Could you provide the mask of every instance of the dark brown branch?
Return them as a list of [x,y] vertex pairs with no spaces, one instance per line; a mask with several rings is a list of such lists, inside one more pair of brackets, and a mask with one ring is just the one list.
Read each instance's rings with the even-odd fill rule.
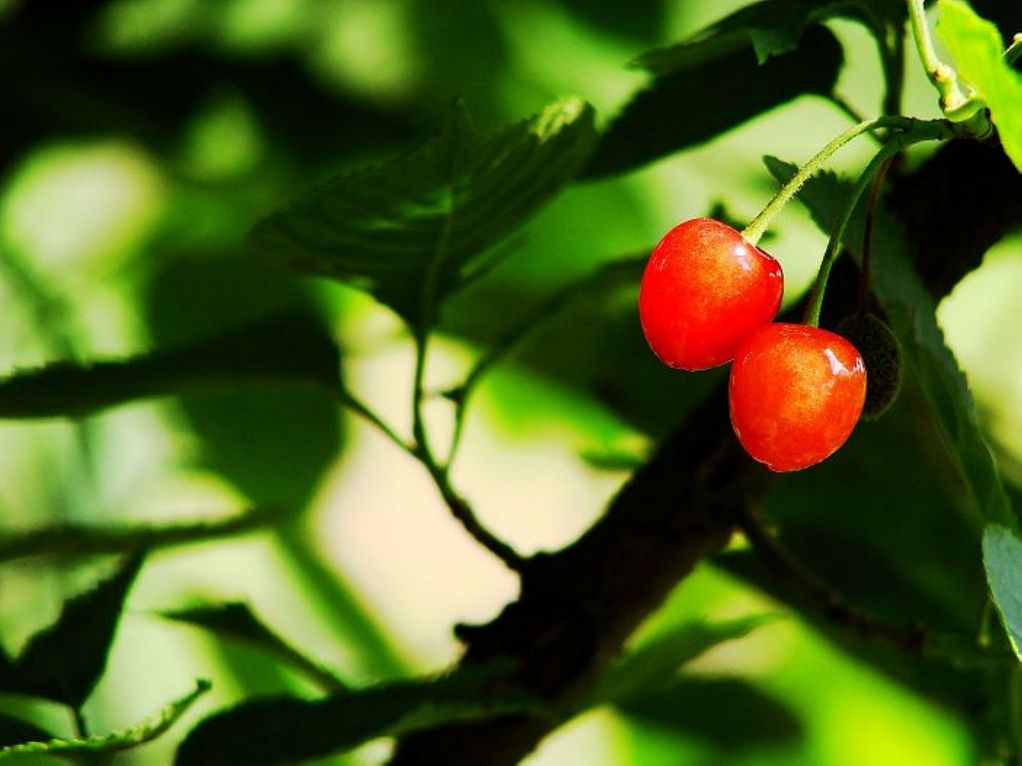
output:
[[[467,647],[461,664],[476,665],[498,657],[511,660],[516,668],[511,680],[553,704],[568,709],[619,651],[627,636],[701,560],[724,547],[747,497],[760,492],[766,474],[741,453],[731,433],[722,389],[701,407],[662,446],[613,501],[604,518],[573,545],[557,553],[532,559],[524,569],[521,595],[490,624],[458,630]],[[1022,179],[998,150],[959,142],[945,147],[916,174],[900,180],[891,197],[909,229],[909,236],[920,245],[919,269],[934,295],[942,296],[981,260],[987,249],[1022,220]],[[392,762],[400,766],[415,764],[515,764],[557,725],[554,720],[521,716],[473,724],[447,726],[401,739]],[[891,634],[898,642],[912,638]]]
[[[530,559],[523,572],[521,596],[487,626],[459,628],[459,636],[468,644],[462,665],[481,665],[498,658],[513,658],[518,670],[510,680],[563,710],[571,706],[596,678],[608,661],[619,654],[622,644],[642,620],[660,605],[671,589],[703,559],[722,548],[730,537],[734,521],[746,496],[762,487],[767,474],[740,451],[728,425],[726,404],[721,391],[704,403],[617,495],[604,518],[574,544],[559,552]],[[393,764],[514,764],[530,752],[555,724],[547,718],[508,717],[480,724],[450,726],[405,738],[394,757]]]

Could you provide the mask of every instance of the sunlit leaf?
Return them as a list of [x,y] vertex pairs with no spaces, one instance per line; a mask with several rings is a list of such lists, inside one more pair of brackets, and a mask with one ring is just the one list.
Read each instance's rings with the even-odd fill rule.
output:
[[113,753],[133,748],[150,741],[167,731],[191,706],[201,696],[211,687],[208,681],[198,681],[192,691],[167,705],[152,717],[134,726],[105,735],[80,738],[48,738],[14,745],[0,750],[0,761],[7,759],[16,760],[18,756],[40,755],[61,756],[83,756],[91,754]]
[[957,71],[987,105],[1005,151],[1018,169],[1022,172],[1022,73],[1011,67],[1004,57],[1005,45],[996,25],[980,17],[962,0],[940,0],[937,34],[952,55]]
[[311,385],[336,390],[339,385],[339,355],[336,347],[317,323],[300,314],[269,319],[227,335],[188,348],[160,351],[124,360],[100,362],[89,365],[61,362],[37,369],[18,372],[0,381],[0,418],[19,419],[84,416],[100,410],[143,398],[227,390],[256,385]]
[[802,723],[794,711],[780,699],[743,679],[733,678],[707,678],[688,676],[673,682],[661,690],[618,703],[615,707],[631,720],[666,728],[705,742],[723,751],[741,751],[760,747],[781,745],[797,740],[803,732]]
[[342,176],[313,191],[289,207],[262,220],[252,232],[252,242],[267,257],[300,272],[332,277],[368,292],[402,316],[412,326],[423,332],[436,322],[441,301],[471,281],[485,265],[484,252],[514,231],[576,173],[595,142],[592,109],[579,99],[566,99],[545,109],[537,117],[493,133],[477,133],[462,107],[454,107],[441,135],[415,151],[381,164]]
[[583,177],[598,177],[623,172],[710,139],[803,94],[828,94],[835,85],[842,62],[841,46],[833,35],[823,27],[814,27],[806,33],[800,45],[760,66],[747,48],[740,48],[702,59],[677,71],[660,76],[632,99],[607,127],[585,172]]
[[317,700],[306,700],[292,697],[252,700],[207,718],[191,731],[179,749],[175,763],[179,766],[218,766],[225,763],[243,763],[247,766],[265,766],[294,763],[351,749],[366,741],[384,736],[395,736],[456,721],[476,720],[505,714],[536,711],[536,705],[521,695],[487,691],[485,674],[458,674],[434,680],[395,683],[332,696]]
[[1009,528],[993,524],[986,527],[983,537],[983,558],[989,586],[995,603],[1015,652],[1022,660],[1022,539]]
[[127,595],[142,565],[142,556],[132,556],[113,575],[92,589],[66,601],[57,621],[34,635],[4,676],[0,677],[0,689],[44,697],[80,709],[103,673]]
[[[972,508],[980,522],[1015,523],[995,461],[982,434],[974,401],[965,378],[936,321],[935,305],[908,261],[909,246],[902,231],[889,216],[880,216],[875,234],[874,250],[878,255],[873,264],[873,287],[889,314],[892,326],[902,345],[905,359],[911,366],[924,392],[942,440],[967,486]],[[823,231],[828,232],[850,196],[851,185],[830,172],[814,175],[798,196]],[[768,170],[782,183],[795,174],[796,166],[767,157]],[[845,239],[846,246],[855,251],[861,241],[861,216],[857,216]]]

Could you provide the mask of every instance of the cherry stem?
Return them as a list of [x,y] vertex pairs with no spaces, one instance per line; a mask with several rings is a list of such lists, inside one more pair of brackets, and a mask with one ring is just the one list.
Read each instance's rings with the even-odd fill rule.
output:
[[840,148],[858,136],[871,131],[888,128],[908,131],[926,122],[906,117],[896,116],[884,116],[861,122],[841,134],[828,143],[801,168],[779,191],[745,229],[741,233],[743,238],[751,244],[756,245],[771,223],[784,207],[798,192],[804,183],[823,166],[826,161]]
[[884,178],[894,159],[893,155],[887,158],[878,170],[873,180],[867,204],[866,216],[864,222],[858,305],[857,314],[861,317],[867,313],[870,284],[870,269],[873,247],[873,236],[876,211]]
[[827,245],[804,318],[804,323],[810,326],[818,327],[823,300],[829,275],[833,265],[843,246],[845,232],[862,196],[872,180],[888,162],[892,158],[907,146],[924,141],[949,139],[957,133],[950,124],[944,121],[917,121],[914,129],[896,135],[873,157],[855,183],[848,203],[837,222]]
[[1004,58],[1007,64],[1011,67],[1022,55],[1022,33],[1016,33],[1011,44],[1006,50],[1004,54]]
[[924,9],[924,0],[908,0],[909,17],[915,43],[921,61],[928,77],[939,93],[939,105],[946,119],[954,122],[967,123],[976,136],[985,136],[991,132],[992,127],[984,112],[986,104],[983,99],[970,91],[967,95],[962,92],[955,69],[939,58],[933,44]]
[[956,71],[939,58],[934,47],[924,9],[924,0],[908,0],[909,14],[914,40],[921,61],[928,77],[940,95],[940,105],[943,110],[953,109],[961,105],[965,100],[958,83]]

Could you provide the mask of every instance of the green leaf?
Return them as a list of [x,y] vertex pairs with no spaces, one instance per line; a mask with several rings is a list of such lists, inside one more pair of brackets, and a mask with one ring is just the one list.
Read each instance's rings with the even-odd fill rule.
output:
[[22,755],[80,756],[91,754],[113,753],[133,748],[150,741],[167,731],[191,706],[201,696],[211,688],[209,681],[199,680],[192,691],[170,703],[150,718],[134,726],[105,735],[66,739],[52,738],[19,744],[0,750],[0,761]]
[[103,673],[126,597],[142,565],[143,556],[137,555],[127,560],[112,576],[98,584],[95,588],[68,600],[56,622],[34,635],[14,663],[0,679],[0,689],[33,695],[64,703],[78,710],[85,701]]
[[834,35],[823,27],[815,26],[806,33],[800,46],[759,66],[749,50],[742,48],[704,59],[674,72],[656,78],[647,89],[640,91],[613,120],[602,135],[594,155],[583,173],[584,177],[598,177],[624,172],[688,147],[696,145],[804,94],[828,94],[834,87],[842,62],[841,47]]
[[[323,372],[332,372],[321,388],[238,386],[180,400],[177,408],[200,448],[194,461],[230,482],[254,504],[279,506],[296,514],[306,508],[325,472],[330,468],[343,445],[343,418],[338,409],[337,348],[321,323],[309,320],[305,331],[275,333],[280,345],[292,344],[301,336],[310,353],[321,357]],[[244,332],[242,328],[259,324],[259,317],[286,315],[310,316],[314,302],[302,292],[297,282],[268,264],[232,253],[213,255],[189,252],[186,256],[165,263],[150,282],[147,310],[151,336],[163,347],[194,345],[198,339]],[[263,343],[264,352],[271,361],[277,344]]]
[[647,694],[671,684],[677,677],[677,672],[683,665],[719,644],[744,637],[757,628],[776,620],[777,615],[765,614],[714,623],[694,623],[680,627],[656,638],[641,648],[623,657],[607,670],[588,701],[588,705],[622,701]]
[[125,553],[206,541],[239,535],[272,524],[282,516],[280,509],[265,508],[248,511],[225,519],[163,525],[100,526],[65,523],[12,534],[0,532],[0,562],[41,555],[65,558],[102,554]]
[[220,604],[209,604],[161,612],[161,617],[205,629],[220,637],[238,640],[254,645],[279,657],[290,664],[327,690],[338,691],[346,689],[345,683],[329,671],[303,655],[264,624],[245,603],[231,602]]
[[952,55],[957,71],[987,105],[1005,151],[1018,169],[1022,172],[1022,73],[1012,68],[1004,58],[1004,43],[996,25],[980,17],[962,0],[940,0],[937,30],[938,37]]
[[[759,64],[765,63],[769,58],[789,53],[797,47],[804,31],[812,24],[840,16],[861,20],[873,30],[886,21],[896,25],[904,11],[904,3],[895,11],[890,0],[862,0],[858,2],[833,2],[826,0],[763,0],[744,7],[679,43],[643,54],[635,60],[634,65],[662,75],[697,66],[709,60],[734,51],[751,47]],[[706,92],[706,88],[699,88],[700,99]]]
[[16,419],[62,417],[80,417],[140,398],[199,393],[255,385],[313,385],[336,389],[339,385],[339,355],[336,347],[318,323],[302,315],[287,315],[262,321],[237,331],[185,349],[160,351],[121,361],[102,362],[87,366],[59,362],[36,370],[23,371],[0,381],[0,418]]
[[[52,735],[36,725],[6,714],[0,714],[0,748],[7,748],[22,743],[50,739]],[[0,749],[0,756],[4,750]]]
[[534,118],[493,133],[476,133],[462,107],[455,107],[441,135],[415,151],[382,164],[340,177],[313,191],[288,208],[261,221],[252,231],[252,243],[264,255],[299,272],[332,277],[368,292],[395,311],[420,333],[435,325],[441,301],[478,276],[485,265],[482,253],[505,238],[562,188],[579,169],[595,142],[592,109],[579,99],[567,99],[551,105]]
[[742,751],[759,747],[783,745],[795,741],[802,735],[803,727],[797,715],[781,700],[744,680],[735,678],[705,678],[689,676],[675,681],[662,690],[618,703],[615,707],[632,721],[664,727],[699,740],[724,751]]
[[179,748],[175,762],[179,766],[218,766],[225,763],[243,763],[247,766],[270,766],[274,764],[289,764],[351,749],[368,740],[386,736],[395,736],[452,722],[474,720],[514,713],[537,712],[537,705],[520,694],[487,691],[487,675],[478,673],[460,673],[435,680],[400,682],[314,700],[285,697],[249,701],[207,718],[192,730]]
[[[902,344],[905,358],[918,379],[945,447],[955,463],[968,490],[969,505],[976,515],[978,523],[991,522],[1014,525],[1015,521],[996,464],[982,434],[974,401],[965,378],[944,338],[935,316],[935,305],[908,261],[909,246],[901,229],[890,216],[880,214],[874,238],[873,287],[890,316],[892,327]],[[805,185],[799,196],[822,231],[829,232],[850,194],[851,185],[828,171],[816,175]],[[796,172],[796,166],[773,158],[766,158],[767,168],[782,184]],[[856,252],[862,240],[862,215],[858,213],[845,238],[846,247]]]
[[1017,656],[1022,660],[1022,539],[1013,531],[1000,525],[992,524],[986,527],[983,536],[983,559],[989,587],[1008,636]]

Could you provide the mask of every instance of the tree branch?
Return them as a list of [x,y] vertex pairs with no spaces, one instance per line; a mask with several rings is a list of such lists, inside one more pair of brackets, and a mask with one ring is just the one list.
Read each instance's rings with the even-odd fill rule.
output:
[[[458,635],[468,644],[462,666],[483,665],[497,658],[514,658],[519,668],[508,680],[543,698],[556,708],[568,710],[620,650],[624,641],[647,615],[661,604],[671,589],[704,558],[722,548],[728,542],[736,515],[747,495],[763,488],[766,472],[743,454],[731,433],[722,390],[696,410],[685,427],[674,434],[618,494],[604,517],[574,544],[559,552],[530,559],[523,573],[521,596],[487,626],[459,626]],[[527,755],[555,724],[548,718],[515,716],[474,724],[453,725],[410,736],[401,742],[392,764],[514,764]]]
[[[702,560],[725,547],[747,499],[763,492],[766,473],[740,451],[728,422],[723,388],[694,412],[615,497],[602,520],[565,550],[531,559],[524,568],[521,595],[488,625],[458,628],[458,635],[467,644],[461,666],[479,665],[497,657],[512,661],[516,670],[508,680],[567,711],[621,649],[626,638]],[[965,142],[954,142],[938,151],[917,173],[901,180],[894,189],[893,199],[920,251],[920,271],[935,296],[945,295],[960,278],[979,263],[985,251],[1022,219],[1022,177],[1006,168],[1003,152]],[[469,724],[445,726],[401,739],[391,764],[402,766],[439,763],[499,766],[520,762],[558,723],[550,719],[516,716]]]

